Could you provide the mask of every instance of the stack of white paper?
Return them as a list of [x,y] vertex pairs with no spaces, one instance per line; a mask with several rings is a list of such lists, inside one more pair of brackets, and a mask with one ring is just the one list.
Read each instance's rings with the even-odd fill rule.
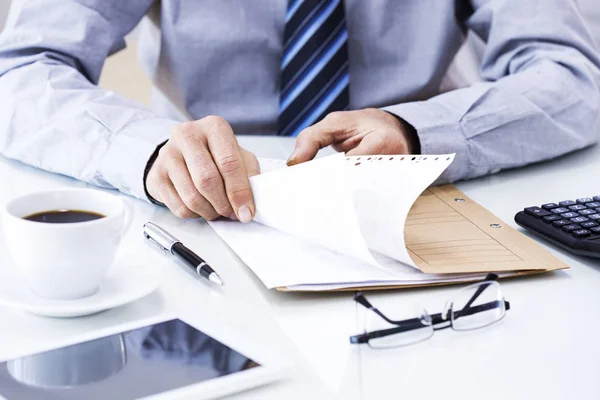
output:
[[210,222],[211,226],[254,272],[268,288],[287,288],[291,290],[331,290],[344,288],[389,285],[409,285],[477,279],[483,274],[425,274],[418,270],[407,252],[404,242],[404,226],[409,210],[417,198],[452,162],[454,155],[422,156],[372,156],[348,157],[338,154],[288,168],[282,160],[260,160],[263,174],[250,178],[257,209],[255,222],[244,224],[235,221],[223,220]]

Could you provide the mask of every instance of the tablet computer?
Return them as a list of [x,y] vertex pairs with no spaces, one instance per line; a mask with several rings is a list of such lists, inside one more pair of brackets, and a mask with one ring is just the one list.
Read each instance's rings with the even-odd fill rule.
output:
[[54,399],[58,400],[83,399],[89,400],[104,399],[119,400],[143,398],[213,398],[227,395],[272,382],[285,376],[286,367],[272,358],[258,346],[226,329],[219,328],[219,338],[212,332],[197,326],[182,316],[142,321],[132,325],[109,329],[70,344],[8,360],[0,360],[0,397],[9,400],[23,400]]

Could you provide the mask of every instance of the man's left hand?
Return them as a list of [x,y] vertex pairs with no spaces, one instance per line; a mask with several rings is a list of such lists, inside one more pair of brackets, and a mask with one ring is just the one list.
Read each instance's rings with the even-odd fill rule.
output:
[[344,152],[348,155],[403,154],[412,154],[415,150],[415,141],[419,143],[414,128],[388,112],[377,109],[366,109],[362,110],[334,112],[329,114],[320,122],[303,130],[298,136],[295,149],[288,161],[288,165],[293,165],[313,159],[319,150],[330,145],[337,151]]

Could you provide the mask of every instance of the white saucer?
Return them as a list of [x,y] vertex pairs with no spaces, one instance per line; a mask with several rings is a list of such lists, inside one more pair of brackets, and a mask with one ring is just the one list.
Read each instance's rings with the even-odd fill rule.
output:
[[163,267],[158,263],[154,265],[129,258],[125,260],[116,262],[96,293],[84,298],[72,300],[56,300],[44,298],[37,295],[29,289],[21,277],[15,274],[3,273],[0,277],[0,305],[19,309],[43,316],[52,317],[76,317],[93,314],[130,303],[148,295],[157,289],[161,282]]

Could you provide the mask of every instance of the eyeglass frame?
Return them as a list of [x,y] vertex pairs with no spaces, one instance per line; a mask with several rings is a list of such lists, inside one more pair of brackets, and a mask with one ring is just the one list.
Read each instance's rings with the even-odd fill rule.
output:
[[[359,290],[354,297],[355,301],[376,314],[391,325],[398,325],[397,327],[378,330],[350,336],[350,344],[368,344],[370,339],[376,339],[413,330],[424,328],[420,318],[416,318],[404,320],[396,321],[389,318],[369,302],[363,294]],[[488,286],[492,282],[497,282],[498,278],[497,274],[489,273],[484,280],[478,283],[479,287],[474,294],[465,305],[462,310],[453,312],[466,316],[497,308],[497,303],[500,301],[504,302],[505,312],[510,310],[510,303],[504,299],[495,301],[472,307],[470,306]],[[452,307],[450,306],[443,313],[427,314],[431,319],[431,325],[434,331],[441,330],[453,327],[453,322],[454,318],[451,318]],[[495,323],[501,320],[504,316],[497,320],[472,329],[479,329]],[[470,309],[465,312],[468,307]]]

